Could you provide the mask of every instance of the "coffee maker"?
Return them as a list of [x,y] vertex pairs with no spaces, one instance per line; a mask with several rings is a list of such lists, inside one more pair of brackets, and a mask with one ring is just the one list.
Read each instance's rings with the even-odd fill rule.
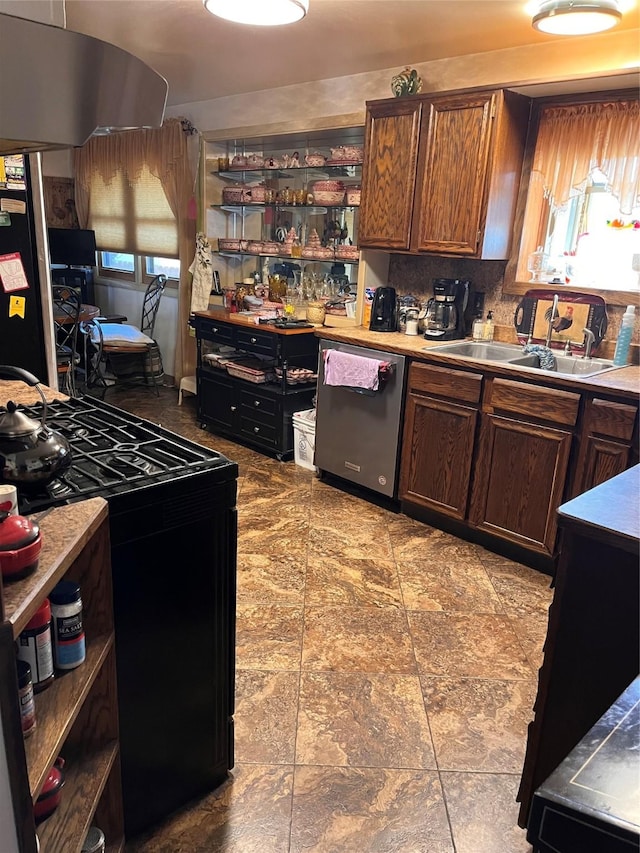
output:
[[428,301],[426,309],[424,339],[444,341],[463,338],[465,334],[465,325],[464,314],[468,300],[470,282],[466,280],[437,278],[433,280],[433,297]]
[[392,287],[387,286],[383,287],[379,287],[375,290],[371,313],[369,328],[371,331],[384,332],[395,332],[397,329],[397,305],[396,290]]

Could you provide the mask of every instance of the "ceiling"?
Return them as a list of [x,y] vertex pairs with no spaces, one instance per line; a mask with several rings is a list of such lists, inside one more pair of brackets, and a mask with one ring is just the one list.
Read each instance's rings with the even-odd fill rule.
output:
[[[169,85],[168,106],[383,69],[398,69],[437,59],[559,40],[534,30],[523,0],[327,0],[311,0],[308,14],[300,23],[278,27],[249,27],[224,21],[206,12],[200,0],[65,0],[67,28],[107,41],[136,55],[167,79]],[[625,15],[617,29],[630,29],[640,25],[637,0],[626,0],[635,4],[633,10]]]

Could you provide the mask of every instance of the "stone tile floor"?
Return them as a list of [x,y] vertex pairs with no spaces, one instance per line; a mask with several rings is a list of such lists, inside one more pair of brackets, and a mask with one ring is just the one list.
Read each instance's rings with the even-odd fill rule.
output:
[[127,843],[127,853],[448,853],[527,853],[532,850],[517,822],[517,793],[551,596],[549,577],[438,530],[338,490],[292,462],[283,464],[199,428],[193,396],[177,407],[177,390],[163,388],[159,399],[145,389],[132,392],[113,389],[106,400],[220,451],[240,464],[235,767],[225,785],[168,818],[153,831]]

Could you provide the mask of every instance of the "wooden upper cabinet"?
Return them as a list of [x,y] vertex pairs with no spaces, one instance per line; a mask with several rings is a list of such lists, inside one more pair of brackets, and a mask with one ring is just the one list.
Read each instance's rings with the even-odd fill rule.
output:
[[413,203],[418,157],[418,147],[422,101],[413,99],[399,99],[395,101],[369,105],[367,111],[362,182],[362,197],[358,235],[358,246],[399,250],[408,250],[410,245]]
[[510,92],[500,90],[445,96],[418,96],[368,104],[359,244],[366,247],[487,259],[507,259],[510,251],[513,224],[529,116],[530,99]]

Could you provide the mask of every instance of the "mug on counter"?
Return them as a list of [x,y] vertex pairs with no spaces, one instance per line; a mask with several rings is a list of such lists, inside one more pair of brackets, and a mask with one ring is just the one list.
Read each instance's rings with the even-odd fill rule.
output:
[[0,484],[0,512],[6,512],[10,515],[17,515],[18,511],[17,490],[15,486],[8,484]]

